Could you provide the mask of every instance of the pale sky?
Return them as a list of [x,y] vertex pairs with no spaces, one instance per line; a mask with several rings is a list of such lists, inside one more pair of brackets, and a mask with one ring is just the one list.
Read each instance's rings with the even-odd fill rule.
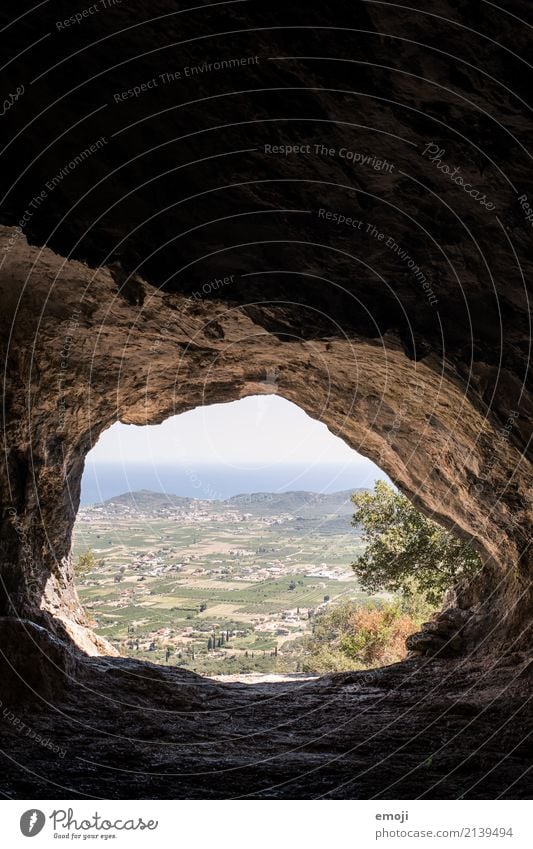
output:
[[208,464],[232,464],[260,469],[273,464],[327,463],[359,465],[367,471],[375,468],[371,462],[351,449],[339,438],[333,435],[324,424],[311,418],[296,405],[276,395],[263,396],[251,396],[235,402],[205,406],[170,418],[159,425],[142,427],[117,423],[107,430],[90,453],[90,459],[99,462],[200,462]]

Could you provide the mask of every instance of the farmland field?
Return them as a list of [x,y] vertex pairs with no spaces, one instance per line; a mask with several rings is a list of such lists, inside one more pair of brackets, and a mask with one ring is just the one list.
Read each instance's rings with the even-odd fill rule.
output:
[[80,509],[75,527],[73,550],[79,596],[95,630],[124,654],[159,663],[175,664],[210,675],[250,671],[299,671],[306,636],[310,635],[317,612],[343,599],[364,599],[349,564],[362,549],[357,530],[351,524],[350,492],[322,495],[304,492],[235,497],[226,501],[202,501],[150,492],[127,493],[105,502]]

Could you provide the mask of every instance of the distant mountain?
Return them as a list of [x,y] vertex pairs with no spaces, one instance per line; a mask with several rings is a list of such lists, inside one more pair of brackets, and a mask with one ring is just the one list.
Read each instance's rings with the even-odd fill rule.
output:
[[256,516],[285,513],[306,518],[335,514],[341,516],[353,513],[354,508],[351,502],[351,496],[354,491],[359,491],[364,488],[327,494],[305,491],[243,493],[224,500],[204,500],[145,490],[123,493],[95,506],[102,508],[107,512],[133,511],[155,513],[172,509],[180,509],[188,512],[200,508],[217,513],[236,510]]
[[339,492],[327,494],[305,491],[293,491],[278,493],[263,492],[238,495],[228,499],[223,503],[233,508],[238,507],[245,513],[262,514],[286,512],[295,515],[301,515],[307,517],[315,515],[323,515],[335,513],[341,515],[353,512],[353,506],[350,499],[354,490],[345,490]]
[[107,507],[118,506],[144,510],[152,508],[157,509],[171,506],[186,508],[196,501],[196,499],[142,489],[138,491],[130,492],[126,492],[106,500],[100,506]]

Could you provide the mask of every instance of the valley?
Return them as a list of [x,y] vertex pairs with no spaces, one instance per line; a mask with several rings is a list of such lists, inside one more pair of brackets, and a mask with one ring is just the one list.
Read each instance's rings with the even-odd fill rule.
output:
[[[308,492],[246,494],[221,501],[194,499],[148,491],[129,492],[100,503],[80,508],[74,531],[73,553],[79,597],[97,633],[109,640],[121,654],[161,664],[176,665],[210,676],[249,673],[297,673],[301,670],[306,638],[312,633],[314,616],[329,605],[348,599],[363,599],[350,564],[363,547],[357,529],[350,524],[353,511],[350,490],[326,495]],[[80,569],[80,554],[86,566]]]

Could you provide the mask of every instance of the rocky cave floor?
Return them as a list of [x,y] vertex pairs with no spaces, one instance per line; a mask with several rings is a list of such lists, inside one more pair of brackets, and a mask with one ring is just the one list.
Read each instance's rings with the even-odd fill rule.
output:
[[447,660],[416,658],[379,670],[328,675],[315,680],[252,684],[218,682],[175,668],[161,667],[124,658],[89,658],[69,653],[67,664],[55,638],[45,635],[53,650],[22,665],[3,656],[0,732],[3,794],[9,798],[336,798],[528,798],[532,749],[531,735],[533,666],[524,654],[503,655],[496,659]]

